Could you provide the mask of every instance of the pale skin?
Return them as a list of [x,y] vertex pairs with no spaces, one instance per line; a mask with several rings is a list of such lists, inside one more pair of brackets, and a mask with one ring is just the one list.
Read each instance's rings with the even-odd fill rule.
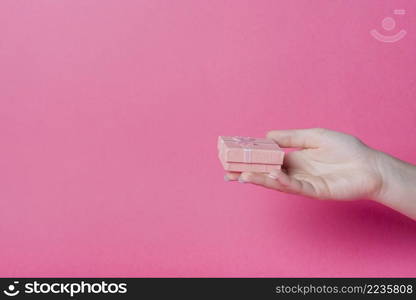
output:
[[372,149],[355,137],[347,134],[320,128],[311,129],[277,130],[268,132],[267,137],[275,141],[283,148],[297,148],[285,155],[282,171],[273,171],[269,174],[242,172],[226,172],[225,181],[237,180],[243,183],[251,183],[287,193],[296,194],[321,199],[344,200],[369,199],[376,201],[393,209],[411,218],[416,220],[416,166],[407,163],[382,152]]

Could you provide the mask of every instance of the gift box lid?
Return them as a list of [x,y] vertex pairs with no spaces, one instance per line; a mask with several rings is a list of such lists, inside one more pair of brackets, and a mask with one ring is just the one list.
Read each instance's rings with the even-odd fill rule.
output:
[[234,136],[219,136],[218,143],[219,157],[225,162],[253,163],[262,164],[276,164],[281,165],[283,162],[284,152],[273,140],[262,138],[258,138]]

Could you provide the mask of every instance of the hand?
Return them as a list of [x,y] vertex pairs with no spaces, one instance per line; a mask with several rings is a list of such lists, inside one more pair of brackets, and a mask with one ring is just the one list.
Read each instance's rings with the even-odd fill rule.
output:
[[280,130],[268,132],[267,137],[277,142],[281,147],[290,148],[299,148],[301,149],[287,153],[284,160],[282,171],[275,171],[270,174],[250,173],[246,172],[240,173],[227,173],[225,179],[256,184],[284,192],[298,194],[323,199],[348,200],[363,198],[377,199],[382,189],[382,176],[379,171],[378,162],[379,152],[370,148],[353,136],[342,133],[324,129],[300,129],[298,130]]

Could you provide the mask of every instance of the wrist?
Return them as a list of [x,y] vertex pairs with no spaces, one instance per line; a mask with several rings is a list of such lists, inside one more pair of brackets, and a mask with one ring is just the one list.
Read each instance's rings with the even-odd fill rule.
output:
[[375,168],[380,180],[379,188],[372,198],[374,200],[392,208],[404,214],[416,219],[416,167],[382,152],[376,151]]
[[394,169],[393,162],[390,156],[380,151],[374,150],[374,158],[375,156],[374,163],[375,167],[374,168],[377,175],[376,175],[379,180],[378,188],[371,199],[381,203],[386,202],[388,198],[388,194],[390,194],[392,189],[392,178],[395,178],[391,174]]

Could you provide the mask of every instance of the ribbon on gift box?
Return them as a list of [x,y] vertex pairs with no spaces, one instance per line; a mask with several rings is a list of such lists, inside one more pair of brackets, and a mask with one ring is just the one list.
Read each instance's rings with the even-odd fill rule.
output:
[[232,140],[239,144],[243,149],[244,153],[244,162],[247,163],[251,163],[252,161],[252,148],[254,145],[255,138],[248,137],[234,136],[236,137],[232,137]]
[[270,144],[270,142],[263,142],[251,137],[234,136],[228,139],[224,138],[223,143],[224,141],[225,140],[235,142],[243,148],[244,154],[244,163],[251,163],[252,161],[252,153],[253,147],[257,144]]

